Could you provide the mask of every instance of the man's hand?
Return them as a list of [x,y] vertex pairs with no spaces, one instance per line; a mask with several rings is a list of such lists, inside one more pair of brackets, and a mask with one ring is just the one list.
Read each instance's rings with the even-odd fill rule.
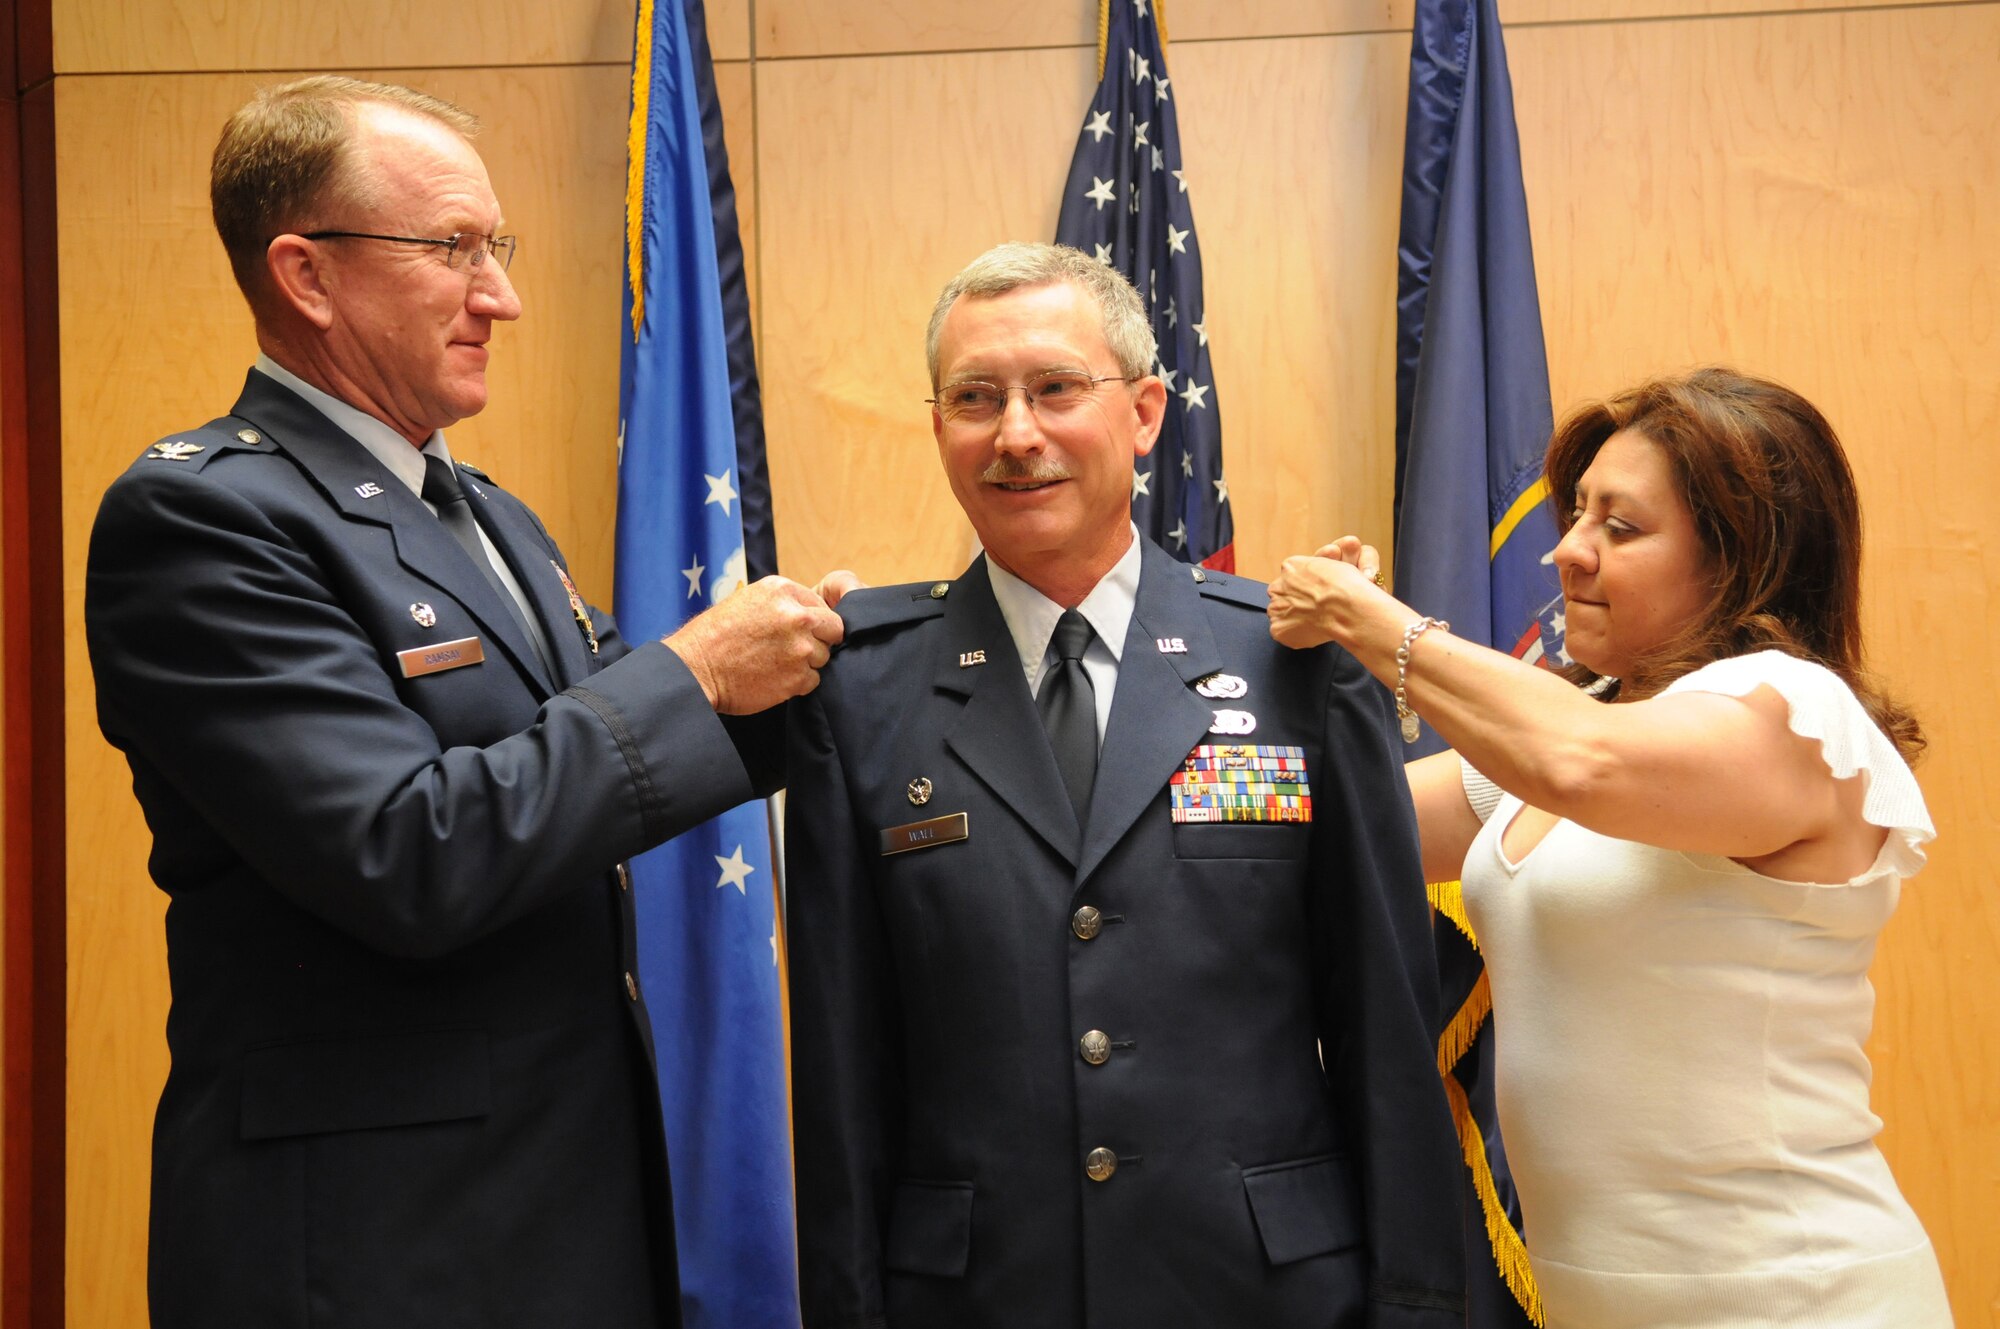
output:
[[836,569],[826,573],[813,588],[815,594],[821,598],[829,609],[836,607],[847,592],[865,588],[867,584],[860,579],[858,575],[848,569]]
[[751,715],[813,690],[832,646],[842,640],[844,626],[817,593],[775,574],[737,589],[720,604],[700,614],[663,641],[685,661],[718,714]]

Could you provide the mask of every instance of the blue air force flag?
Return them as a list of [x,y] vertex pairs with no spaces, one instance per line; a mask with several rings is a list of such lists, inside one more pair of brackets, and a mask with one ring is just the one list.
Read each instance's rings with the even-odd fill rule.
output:
[[1057,241],[1095,255],[1130,279],[1147,306],[1160,352],[1156,370],[1169,390],[1168,408],[1155,449],[1134,467],[1132,515],[1139,530],[1180,558],[1225,571],[1234,570],[1233,524],[1222,460],[1219,412],[1210,365],[1199,252],[1180,150],[1176,112],[1164,54],[1166,40],[1157,0],[1100,0],[1100,82],[1075,150],[1058,222]]
[[[627,208],[627,276],[624,301],[615,611],[628,640],[657,639],[768,567],[757,547],[771,538],[740,251],[700,0],[640,0],[635,44]],[[642,980],[653,1021],[672,1176],[684,1322],[692,1329],[796,1329],[798,1318],[780,926],[766,809],[751,803],[633,860]]]

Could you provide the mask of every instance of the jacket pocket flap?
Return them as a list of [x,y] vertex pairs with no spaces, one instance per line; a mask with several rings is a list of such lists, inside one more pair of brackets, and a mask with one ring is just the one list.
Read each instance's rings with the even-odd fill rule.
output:
[[895,1271],[944,1277],[962,1277],[967,1270],[971,1237],[971,1220],[974,1189],[970,1183],[950,1182],[902,1181],[896,1187],[884,1255],[885,1266]]
[[1338,1155],[1325,1156],[1244,1169],[1243,1180],[1253,1214],[1270,1263],[1279,1265],[1340,1250],[1360,1240],[1351,1185],[1344,1164]]
[[253,1140],[480,1117],[491,1111],[491,1076],[487,1033],[478,1029],[443,1029],[302,1042],[251,1049],[244,1057],[240,1131],[242,1139]]

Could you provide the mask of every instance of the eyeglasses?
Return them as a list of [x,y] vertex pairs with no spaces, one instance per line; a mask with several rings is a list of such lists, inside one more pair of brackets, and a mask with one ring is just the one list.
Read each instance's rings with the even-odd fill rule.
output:
[[444,248],[447,265],[455,270],[465,266],[475,271],[481,267],[488,253],[495,257],[503,270],[510,266],[518,245],[517,237],[464,232],[441,238],[427,238],[333,230],[323,230],[302,235],[304,239],[358,238],[399,243],[428,245]]
[[934,406],[947,424],[964,427],[980,427],[996,423],[1004,414],[1009,393],[1021,391],[1030,410],[1039,418],[1049,422],[1067,417],[1093,398],[1098,385],[1110,382],[1133,383],[1137,378],[1113,375],[1094,377],[1084,371],[1056,370],[1032,375],[1024,384],[1004,386],[980,381],[964,381],[946,385],[937,397],[925,400]]

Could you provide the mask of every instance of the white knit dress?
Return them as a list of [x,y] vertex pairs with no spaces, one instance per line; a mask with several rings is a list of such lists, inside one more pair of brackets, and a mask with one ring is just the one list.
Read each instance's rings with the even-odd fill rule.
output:
[[1932,1247],[1873,1142],[1882,1123],[1869,1109],[1870,1067],[1863,1052],[1875,1000],[1867,975],[1878,935],[1934,833],[1914,776],[1850,691],[1832,672],[1773,651],[1708,664],[1667,688],[1742,696],[1769,684],[1789,702],[1793,731],[1816,740],[1835,775],[1865,779],[1864,818],[1890,832],[1870,869],[1842,884],[1811,884],[1770,879],[1723,857],[1680,853],[1599,835],[1563,820],[1517,864],[1500,847],[1521,801],[1504,796],[1467,853],[1463,896],[1485,957],[1493,994],[1496,1088],[1503,1139],[1520,1194],[1529,1252],[1552,1329],[1807,1326],[1847,1329],[1931,1329],[1952,1321]]

